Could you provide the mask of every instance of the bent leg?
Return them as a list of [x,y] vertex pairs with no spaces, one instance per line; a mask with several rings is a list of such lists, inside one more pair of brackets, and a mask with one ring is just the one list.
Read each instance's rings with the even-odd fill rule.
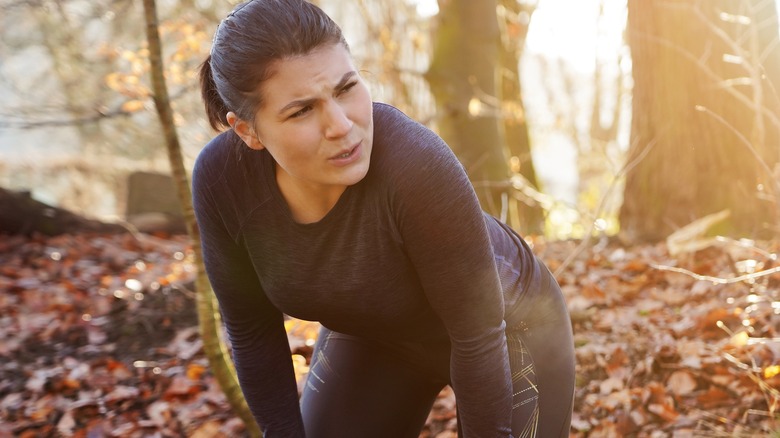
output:
[[426,420],[436,396],[446,383],[415,367],[391,350],[371,341],[323,329],[314,352],[308,378],[301,400],[301,407],[307,438],[340,438],[361,437],[417,438]]
[[537,435],[539,419],[539,387],[537,377],[537,367],[529,350],[523,342],[521,334],[517,331],[507,332],[507,343],[510,365],[513,391],[512,410],[512,432],[514,438],[533,438],[542,435]]
[[[569,437],[575,382],[575,363],[572,331],[569,316],[560,290],[554,283],[550,285],[549,292],[540,302],[533,318],[517,327],[507,333],[513,379],[515,390],[515,405],[524,402],[531,405],[535,404],[531,396],[519,396],[519,392],[533,392],[527,388],[538,385],[538,410],[534,413],[527,408],[523,409],[519,407],[513,411],[513,434],[517,437]],[[539,417],[537,421],[528,421],[535,415]],[[524,378],[515,380],[519,375]]]

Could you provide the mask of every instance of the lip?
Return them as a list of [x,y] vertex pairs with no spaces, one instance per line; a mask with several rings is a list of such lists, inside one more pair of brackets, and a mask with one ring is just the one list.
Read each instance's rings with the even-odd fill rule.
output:
[[[340,152],[328,160],[330,163],[340,167],[348,165],[356,161],[361,157],[362,151],[362,141],[361,141],[349,149],[346,149]],[[345,154],[349,154],[348,156],[344,157],[341,156]]]

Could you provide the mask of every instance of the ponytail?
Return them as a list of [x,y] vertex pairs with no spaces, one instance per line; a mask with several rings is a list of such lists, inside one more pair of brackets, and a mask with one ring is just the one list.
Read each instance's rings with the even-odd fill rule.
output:
[[206,112],[210,126],[216,131],[221,131],[230,127],[226,116],[229,110],[217,89],[212,70],[211,63],[212,56],[210,54],[201,65],[199,74],[201,86],[201,93],[205,106]]

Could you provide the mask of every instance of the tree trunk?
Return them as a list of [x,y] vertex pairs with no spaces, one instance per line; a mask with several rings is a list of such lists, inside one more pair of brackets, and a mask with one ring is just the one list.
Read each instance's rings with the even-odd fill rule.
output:
[[501,194],[507,190],[509,172],[499,120],[501,111],[497,88],[496,73],[499,45],[499,33],[496,12],[496,1],[449,0],[440,2],[439,20],[434,42],[433,57],[426,77],[436,101],[437,111],[436,123],[443,139],[449,144],[464,166],[476,190],[483,209],[497,216],[501,214],[503,205]]
[[200,333],[203,340],[204,350],[214,374],[235,413],[243,420],[250,436],[263,436],[251,414],[238,384],[235,370],[221,335],[221,320],[218,310],[218,305],[205,272],[202,255],[200,237],[191,200],[191,192],[181,152],[165,81],[158,21],[155,0],[143,0],[146,25],[146,34],[149,46],[152,84],[155,104],[164,133],[171,167],[184,214],[187,230],[191,240],[197,272],[195,284],[197,293],[197,303]]
[[126,232],[125,228],[118,224],[106,223],[83,217],[64,209],[48,205],[33,199],[30,192],[12,191],[0,188],[0,234],[19,234],[28,236],[37,233],[51,236],[66,233],[93,232],[104,233],[117,233]]
[[[536,6],[512,0],[499,0],[504,14],[499,14],[499,22],[501,26],[500,63],[499,77],[503,116],[503,128],[508,155],[517,163],[517,168],[511,169],[517,172],[538,191],[539,186],[532,159],[529,133],[519,73],[519,64],[525,44],[531,16]],[[523,234],[542,234],[544,227],[544,211],[536,201],[529,199],[522,202],[509,214],[508,221],[512,226]]]
[[[776,92],[762,69],[762,62],[780,58],[780,48],[777,44],[777,14],[773,5],[759,14],[756,0],[628,0],[628,27],[634,79],[631,137],[623,205],[620,212],[621,231],[628,240],[659,240],[695,219],[726,209],[731,209],[731,219],[719,232],[755,236],[777,231],[777,180],[772,175],[780,140],[780,106]],[[759,25],[774,28],[759,32]]]

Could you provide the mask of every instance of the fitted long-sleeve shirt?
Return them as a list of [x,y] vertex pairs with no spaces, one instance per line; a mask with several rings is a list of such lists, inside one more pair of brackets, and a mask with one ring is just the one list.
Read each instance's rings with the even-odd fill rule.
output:
[[429,341],[448,340],[451,345],[450,375],[465,436],[510,436],[512,388],[504,331],[527,316],[538,293],[543,267],[522,239],[507,226],[483,212],[462,166],[441,137],[389,105],[375,103],[373,145],[368,173],[359,183],[347,187],[333,208],[317,223],[296,223],[276,183],[274,160],[266,150],[251,150],[230,130],[217,135],[200,153],[193,172],[193,198],[207,272],[218,300],[233,351],[239,382],[252,412],[268,438],[303,436],[303,428],[283,315],[318,321],[331,330],[375,340]]

